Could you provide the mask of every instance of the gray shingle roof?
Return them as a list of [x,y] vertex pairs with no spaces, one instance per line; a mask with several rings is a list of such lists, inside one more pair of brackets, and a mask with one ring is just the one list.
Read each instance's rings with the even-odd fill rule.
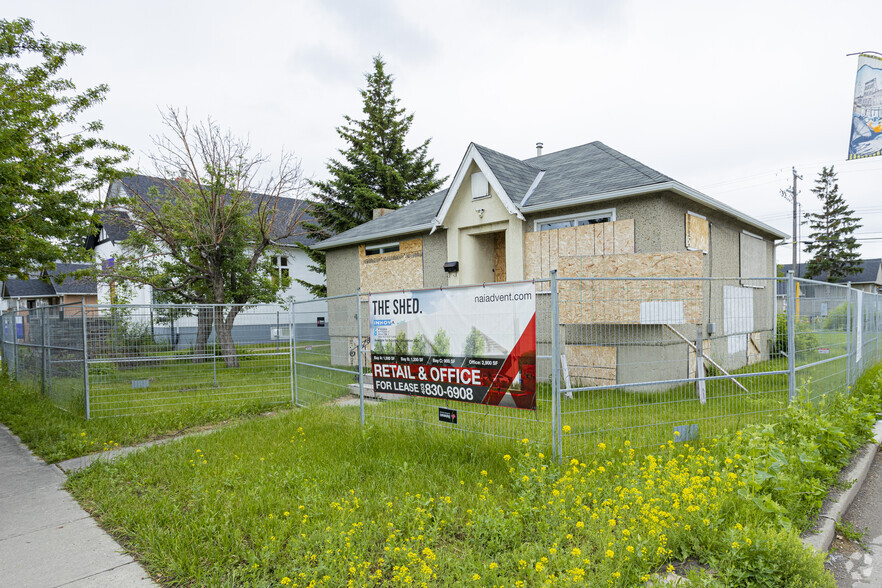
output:
[[97,285],[94,277],[76,277],[68,275],[78,271],[91,269],[91,266],[84,264],[78,264],[58,263],[55,269],[48,272],[50,279],[55,291],[59,295],[93,295],[97,294]]
[[534,166],[480,145],[474,144],[477,150],[491,169],[505,191],[516,205],[519,204],[538,174],[541,168]]
[[350,242],[354,239],[361,241],[366,241],[387,236],[401,235],[428,229],[433,219],[437,213],[447,193],[445,189],[393,211],[381,217],[334,236],[321,242],[322,249]]
[[103,228],[108,239],[115,243],[122,241],[127,237],[133,226],[129,216],[127,212],[119,210],[107,209],[102,209],[97,211],[101,224],[101,228]]
[[[126,238],[133,227],[131,220],[126,212],[119,210],[104,209],[98,211],[103,227],[112,241],[117,242]],[[159,194],[164,194],[169,185],[167,181],[163,179],[144,175],[135,175],[118,180],[131,196],[138,194],[150,202],[151,188],[155,188]],[[276,235],[283,235],[290,219],[297,216],[311,204],[307,201],[282,197],[278,198],[278,208],[274,222],[274,231]],[[293,246],[297,241],[309,245],[313,244],[315,240],[308,238],[305,230],[298,230],[294,235],[279,238],[277,242],[282,245]],[[314,218],[306,211],[300,223],[314,222]],[[256,201],[263,197],[269,197],[262,194],[253,193],[252,197]]]
[[56,295],[55,289],[51,284],[47,283],[36,277],[33,277],[27,280],[17,279],[10,279],[4,282],[4,289],[3,293],[5,298],[16,298],[20,297],[25,298],[51,297]]
[[[536,168],[545,169],[546,173],[525,205],[531,206],[557,201],[564,205],[566,200],[583,196],[606,193],[630,188],[670,182],[671,178],[595,140],[595,142],[528,159],[524,163]],[[521,193],[512,197],[524,197]]]
[[[473,144],[514,205],[526,213],[532,210],[546,210],[573,205],[587,197],[604,195],[630,189],[670,189],[672,185],[681,186],[689,197],[739,218],[778,237],[784,237],[782,233],[701,194],[678,184],[675,180],[599,142],[594,142],[523,160],[518,159],[477,144]],[[401,234],[426,230],[443,203],[446,189],[386,216],[363,224],[321,242],[318,248],[322,250],[353,243],[385,238],[394,238],[396,229]],[[520,205],[541,171],[545,172],[528,200]]]
[[[876,283],[879,273],[880,266],[882,266],[882,258],[860,260],[862,265],[861,270],[854,274],[843,277],[837,283],[844,284],[848,282],[857,283]],[[807,263],[799,263],[797,266],[796,277],[806,277],[806,271]],[[827,273],[823,271],[820,275],[810,278],[817,281],[827,281]],[[791,270],[793,264],[785,264],[781,266],[784,274]]]

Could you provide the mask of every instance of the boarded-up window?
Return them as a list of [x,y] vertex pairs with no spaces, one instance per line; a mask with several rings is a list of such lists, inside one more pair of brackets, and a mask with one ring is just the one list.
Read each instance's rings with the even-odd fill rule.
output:
[[397,247],[385,252],[368,254],[364,245],[359,247],[360,267],[360,284],[362,292],[379,292],[391,290],[419,288],[423,287],[422,238],[398,242]]
[[745,279],[750,278],[771,277],[768,272],[767,253],[767,246],[765,241],[759,237],[743,231],[740,236],[740,272],[741,282],[743,286],[763,288],[766,284],[766,281]]
[[527,279],[535,279],[548,278],[551,270],[558,269],[560,257],[585,257],[611,255],[632,254],[635,250],[634,219],[623,220],[564,227],[558,229],[536,230],[525,235],[525,270]]
[[696,214],[687,212],[685,218],[685,225],[686,229],[685,244],[686,248],[690,250],[699,250],[707,253],[709,250],[709,224],[706,218]]

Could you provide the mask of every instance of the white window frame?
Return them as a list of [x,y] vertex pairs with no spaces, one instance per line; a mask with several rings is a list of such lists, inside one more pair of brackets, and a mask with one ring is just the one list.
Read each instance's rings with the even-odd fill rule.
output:
[[578,221],[583,220],[598,219],[604,217],[609,217],[609,222],[616,222],[616,208],[610,208],[583,213],[557,216],[538,219],[534,220],[534,231],[539,231],[542,224],[568,221],[572,221],[572,226],[576,226]]
[[[472,173],[470,176],[470,181],[471,197],[473,201],[485,199],[491,197],[491,189],[488,176],[481,171]],[[475,176],[480,175],[484,183],[487,187],[487,191],[485,194],[475,195],[474,190]]]
[[[365,255],[368,256],[379,255],[379,254],[396,252],[400,250],[400,242],[391,242],[375,245],[365,246]],[[394,251],[390,249],[394,247]]]
[[[291,257],[287,255],[273,255],[273,261],[274,269],[277,277],[281,284],[283,270],[287,272],[287,275],[290,279],[291,275]],[[283,259],[285,259],[285,264],[283,265],[281,261]]]

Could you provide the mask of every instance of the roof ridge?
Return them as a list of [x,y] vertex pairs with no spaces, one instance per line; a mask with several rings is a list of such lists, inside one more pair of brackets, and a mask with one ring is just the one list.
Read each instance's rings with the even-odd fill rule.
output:
[[662,177],[672,180],[670,177],[606,145],[600,141],[595,141],[592,144],[605,153],[621,162],[647,177],[647,179],[656,179],[649,174],[644,170],[649,170]]
[[527,162],[527,160],[522,160],[494,149],[485,146],[477,143],[473,143],[476,148],[486,150],[498,155],[519,163],[536,171],[537,173],[542,170],[532,164]]

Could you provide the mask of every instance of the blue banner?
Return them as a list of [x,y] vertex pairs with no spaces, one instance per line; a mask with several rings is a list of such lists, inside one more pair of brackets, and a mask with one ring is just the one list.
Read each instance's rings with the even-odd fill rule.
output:
[[849,160],[882,155],[882,58],[862,53],[859,58],[854,97],[854,105],[851,134],[848,155]]

